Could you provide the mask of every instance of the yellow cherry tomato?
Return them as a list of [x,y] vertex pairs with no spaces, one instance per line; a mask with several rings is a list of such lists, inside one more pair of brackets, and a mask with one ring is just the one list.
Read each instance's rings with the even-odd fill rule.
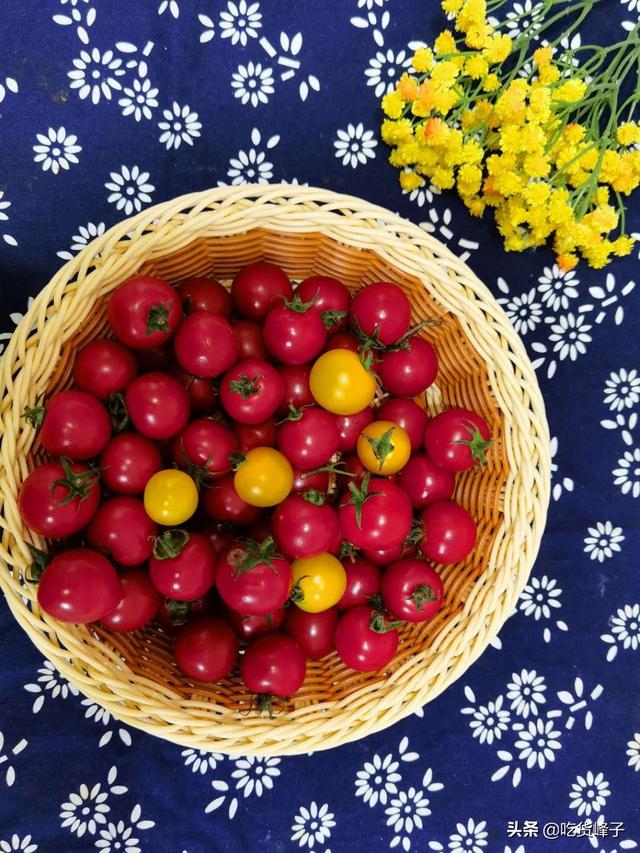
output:
[[315,556],[298,559],[292,563],[292,571],[294,590],[293,599],[298,607],[306,612],[317,613],[328,609],[336,604],[342,597],[346,588],[347,579],[345,569],[337,558],[331,554],[326,552]]
[[357,455],[366,469],[374,474],[389,475],[397,473],[405,466],[411,456],[411,443],[406,430],[394,422],[383,420],[371,422],[362,430],[357,443]]
[[269,507],[277,505],[288,496],[292,488],[294,480],[293,470],[289,462],[283,454],[270,447],[257,447],[247,452],[243,461],[234,476],[234,488],[239,497],[248,504],[259,507]]
[[198,490],[194,481],[189,475],[182,471],[175,469],[166,469],[158,472],[151,477],[147,483],[144,492],[144,505],[147,515],[156,523],[166,526],[173,526],[183,523],[193,515],[198,505]]
[[315,361],[310,374],[310,390],[317,403],[329,412],[339,415],[349,415],[357,413],[369,406],[375,396],[376,388],[376,378],[364,367],[360,358],[356,353],[343,349],[334,349],[323,354]]

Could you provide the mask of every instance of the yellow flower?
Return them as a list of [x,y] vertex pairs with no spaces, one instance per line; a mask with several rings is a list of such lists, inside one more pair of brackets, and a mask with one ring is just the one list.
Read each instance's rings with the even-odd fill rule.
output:
[[449,30],[445,30],[439,34],[434,43],[435,54],[439,56],[456,52],[456,45],[455,40],[452,34]]
[[418,81],[405,72],[401,77],[397,85],[397,91],[400,97],[405,101],[413,101],[419,96],[420,88]]
[[488,63],[481,55],[476,54],[466,59],[464,68],[465,73],[473,79],[479,79],[485,77],[488,72]]
[[610,193],[609,188],[605,186],[599,186],[596,190],[594,198],[597,205],[603,205],[609,203]]
[[508,197],[513,195],[521,190],[523,185],[523,179],[515,171],[505,170],[495,174],[494,186],[503,196]]
[[541,67],[539,70],[539,78],[540,82],[546,85],[556,82],[560,77],[560,71],[555,65],[551,64],[550,65]]
[[443,11],[447,14],[451,14],[455,15],[459,12],[463,5],[464,0],[442,0],[441,4]]
[[582,223],[594,230],[601,233],[609,232],[617,227],[619,217],[617,211],[609,204],[597,206],[594,210],[587,214],[582,219]]
[[444,116],[459,102],[459,96],[453,89],[438,89],[434,95],[434,108]]
[[495,108],[496,113],[503,122],[514,123],[520,123],[525,119],[526,113],[526,109],[525,100],[527,96],[529,87],[525,80],[520,79],[511,82],[506,90],[498,97]]
[[483,90],[486,92],[492,92],[497,90],[500,86],[499,77],[494,73],[488,73],[484,78],[482,82]]
[[461,195],[474,195],[478,193],[481,187],[482,179],[482,171],[478,166],[467,164],[460,166],[457,177],[457,186]]
[[506,35],[493,35],[484,49],[484,54],[489,63],[492,64],[503,62],[510,55],[512,48],[512,41],[510,37]]
[[617,129],[616,136],[618,143],[624,146],[629,146],[640,142],[640,128],[636,123],[630,122],[622,123]]
[[444,121],[439,118],[429,118],[424,124],[423,136],[429,145],[436,146],[443,146],[447,144],[449,138],[450,130]]
[[480,25],[472,27],[467,31],[465,38],[465,44],[466,46],[475,50],[481,50],[485,48],[491,43],[492,33],[492,28],[486,24],[480,24]]
[[626,235],[620,235],[612,244],[612,253],[618,256],[624,256],[630,254],[633,249],[635,242],[633,238]]
[[433,62],[433,53],[431,49],[426,47],[422,47],[417,50],[414,55],[412,61],[413,67],[416,72],[421,73],[427,72],[431,69]]
[[465,202],[470,213],[474,216],[481,217],[486,209],[486,205],[481,199],[477,198],[474,198],[467,200],[465,198]]
[[405,103],[396,90],[387,94],[382,99],[382,109],[387,116],[392,119],[397,119],[401,117]]
[[403,190],[410,191],[416,189],[424,184],[424,179],[413,171],[402,171],[400,174],[400,183]]
[[481,163],[484,155],[484,151],[480,145],[476,140],[468,140],[463,143],[461,153],[461,162],[469,164],[477,164]]
[[572,79],[563,83],[554,90],[553,95],[554,100],[575,103],[582,99],[587,89],[587,85],[584,80]]
[[551,110],[550,104],[551,100],[549,88],[543,87],[531,91],[529,98],[528,116],[530,120],[536,121],[540,123],[544,123],[548,121]]
[[466,32],[470,29],[486,23],[486,4],[485,0],[465,0],[456,18],[456,27],[462,32]]
[[552,59],[554,48],[551,46],[545,46],[534,51],[533,57],[534,61],[539,68],[544,67],[549,65]]
[[457,64],[448,60],[439,60],[436,64],[431,74],[431,78],[436,85],[447,86],[452,85],[459,73],[459,69]]
[[551,168],[548,158],[541,154],[529,154],[524,159],[523,165],[525,173],[530,177],[535,178],[541,178],[546,177],[549,173]]
[[432,177],[432,181],[435,186],[444,189],[449,189],[453,187],[455,182],[454,177],[453,170],[442,167],[437,167],[434,171]]
[[523,196],[526,202],[533,208],[541,209],[548,199],[550,192],[549,183],[540,181],[542,182],[529,182],[523,191]]
[[562,271],[567,272],[575,268],[578,262],[578,257],[572,253],[558,254],[555,260]]
[[407,141],[413,137],[413,128],[409,119],[403,119],[396,121],[387,120],[383,122],[381,129],[381,135],[384,142],[390,145],[395,145]]

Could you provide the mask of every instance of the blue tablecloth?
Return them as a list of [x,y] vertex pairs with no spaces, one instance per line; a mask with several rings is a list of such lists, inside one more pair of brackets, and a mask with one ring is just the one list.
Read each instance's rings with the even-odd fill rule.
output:
[[[337,750],[292,759],[231,759],[184,750],[122,726],[64,682],[36,652],[3,604],[0,613],[0,851],[196,853],[312,850],[316,853],[368,853],[373,850],[529,853],[544,851],[615,853],[639,847],[640,757],[640,578],[640,431],[640,322],[634,283],[637,253],[603,271],[560,272],[550,252],[505,255],[491,222],[471,220],[453,195],[421,191],[402,196],[379,135],[378,98],[410,61],[412,40],[431,40],[444,22],[435,0],[260,0],[25,0],[2,4],[0,35],[0,311],[3,345],[27,303],[61,263],[107,226],[151,203],[220,183],[295,180],[359,195],[417,221],[462,255],[499,298],[535,360],[548,408],[554,453],[553,494],[547,530],[537,565],[514,613],[480,661],[438,700],[392,729]],[[615,40],[640,16],[639,0],[604,0],[583,40]],[[587,837],[585,820],[599,821],[598,836]],[[632,202],[630,214],[637,227],[639,206]],[[581,837],[544,838],[565,831]],[[532,0],[520,1],[533,15]]]

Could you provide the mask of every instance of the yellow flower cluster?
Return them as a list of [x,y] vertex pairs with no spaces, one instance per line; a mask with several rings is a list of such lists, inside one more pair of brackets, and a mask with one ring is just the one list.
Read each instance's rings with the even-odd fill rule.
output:
[[570,76],[563,74],[550,45],[534,51],[529,76],[519,76],[507,62],[514,46],[511,37],[494,30],[487,20],[485,0],[442,0],[443,11],[455,17],[456,36],[449,30],[442,31],[431,48],[420,48],[413,57],[413,73],[402,75],[394,91],[384,96],[381,104],[387,119],[382,124],[382,139],[393,148],[389,161],[400,170],[400,186],[409,192],[428,182],[441,189],[455,188],[471,213],[480,216],[491,207],[507,250],[519,251],[551,242],[562,269],[574,268],[581,256],[596,269],[605,266],[613,257],[630,253],[633,239],[619,233],[622,199],[640,185],[640,127],[634,121],[621,124],[607,137],[600,138],[596,124],[574,118],[590,88],[577,67]]

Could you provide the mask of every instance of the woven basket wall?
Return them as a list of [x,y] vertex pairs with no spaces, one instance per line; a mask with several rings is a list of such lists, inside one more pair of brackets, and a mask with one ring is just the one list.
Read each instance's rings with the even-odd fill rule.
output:
[[[16,618],[38,649],[86,695],[124,722],[182,745],[228,753],[291,754],[333,747],[385,728],[437,696],[475,661],[512,611],[536,557],[548,503],[550,472],[548,428],[536,377],[521,342],[493,297],[467,266],[421,228],[364,201],[319,189],[285,185],[224,187],[182,197],[154,207],[114,227],[65,265],[42,291],[12,337],[1,364],[0,524],[2,528],[0,585]],[[495,438],[487,468],[459,475],[455,498],[478,520],[479,534],[476,550],[463,563],[442,568],[446,603],[432,622],[402,629],[399,654],[387,671],[366,675],[347,670],[334,655],[310,664],[304,687],[272,720],[249,713],[250,698],[236,675],[211,686],[191,684],[174,666],[169,638],[154,626],[127,636],[92,627],[62,625],[38,610],[34,589],[21,579],[31,561],[27,543],[47,545],[23,526],[17,510],[17,492],[27,472],[42,460],[34,430],[20,417],[26,405],[69,385],[75,350],[106,331],[106,301],[110,292],[128,277],[143,271],[175,282],[186,276],[208,274],[227,281],[244,265],[260,260],[278,263],[295,280],[315,273],[336,276],[352,289],[376,280],[393,280],[405,290],[413,305],[413,321],[438,318],[442,323],[424,333],[439,351],[440,367],[437,385],[428,391],[427,410],[432,414],[451,404],[474,409],[486,417]]]

